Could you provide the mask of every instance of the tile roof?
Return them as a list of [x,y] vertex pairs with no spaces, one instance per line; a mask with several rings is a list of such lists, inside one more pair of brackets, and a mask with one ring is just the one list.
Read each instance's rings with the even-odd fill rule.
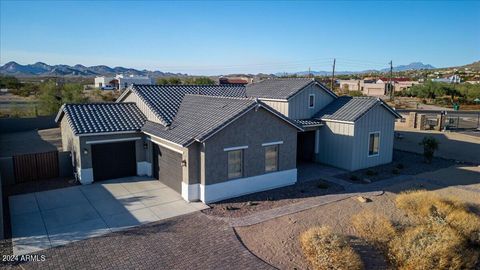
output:
[[257,103],[254,99],[240,98],[216,97],[211,96],[193,95],[187,94],[184,97],[173,122],[169,127],[165,127],[159,124],[149,121],[147,121],[141,131],[143,131],[183,146],[187,145],[194,140],[202,140],[211,133],[217,130],[236,116],[257,105]]
[[[191,94],[215,96],[238,97],[245,97],[245,87],[240,85],[134,85],[129,89],[134,93],[136,93],[160,120],[162,125],[167,126],[171,124],[175,116],[185,94]],[[119,100],[121,101],[122,96]]]
[[145,122],[146,118],[138,108],[135,103],[89,103],[85,104],[64,104],[60,109],[55,121],[58,122],[66,115],[68,122],[72,129],[75,135],[91,133],[103,133],[114,132],[135,131],[139,131]]
[[317,82],[312,78],[275,78],[273,79],[268,79],[255,83],[246,86],[246,93],[248,97],[262,98],[279,99],[287,99],[294,95],[302,89],[311,84],[316,83],[330,94],[335,95],[327,88],[321,84]]
[[281,114],[262,102],[255,99],[249,98],[219,97],[200,95],[193,95],[187,94],[184,97],[177,114],[169,127],[165,127],[157,123],[147,121],[141,130],[182,146],[187,146],[194,141],[202,141],[206,139],[213,133],[221,129],[231,121],[243,113],[257,106],[261,106],[298,129],[302,130],[301,126]]
[[316,119],[301,119],[299,120],[294,120],[297,124],[305,128],[308,127],[320,126],[323,125],[323,121]]
[[315,118],[323,120],[328,120],[354,122],[357,120],[375,106],[379,104],[384,106],[393,114],[398,118],[401,118],[401,116],[379,98],[371,97],[359,97],[341,96],[329,104],[323,109],[317,113],[314,117]]

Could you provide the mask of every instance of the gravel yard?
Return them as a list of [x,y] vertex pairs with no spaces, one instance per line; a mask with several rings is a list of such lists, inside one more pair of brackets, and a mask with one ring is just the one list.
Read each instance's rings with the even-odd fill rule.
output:
[[255,193],[227,200],[210,204],[208,205],[212,208],[203,210],[203,213],[210,215],[225,217],[239,217],[249,215],[255,212],[262,211],[294,203],[307,198],[325,195],[344,191],[341,186],[328,182],[320,180],[312,180],[314,181],[302,182],[298,182],[294,185],[267,191]]
[[454,160],[439,158],[438,157],[433,159],[432,163],[428,164],[424,162],[423,155],[415,153],[397,150],[394,150],[392,163],[387,164],[338,175],[335,177],[354,183],[365,183],[378,181],[394,177],[400,175],[415,175],[426,172],[434,171],[452,166],[456,164]]
[[[365,209],[371,210],[376,213],[385,215],[395,221],[403,221],[407,218],[404,213],[395,207],[394,202],[396,195],[402,191],[412,189],[424,189],[433,190],[443,196],[453,196],[476,207],[480,207],[480,190],[478,186],[479,180],[475,181],[476,176],[478,180],[478,168],[471,169],[451,167],[431,174],[425,173],[420,176],[433,180],[434,184],[422,181],[412,181],[400,183],[387,188],[384,195],[369,198],[372,202],[362,203],[354,198],[347,199],[337,202],[317,207],[294,214],[281,217],[251,226],[235,228],[238,236],[248,249],[257,256],[274,266],[281,269],[312,269],[301,252],[299,235],[311,227],[324,225],[329,226],[337,233],[345,234],[349,239],[354,249],[361,254],[361,257],[365,264],[365,269],[388,269],[388,266],[379,252],[359,239],[351,224],[351,217]],[[440,175],[447,175],[454,176],[451,184],[455,183],[457,179],[465,179],[462,186],[441,187],[435,184],[445,185],[445,182],[440,182]]]

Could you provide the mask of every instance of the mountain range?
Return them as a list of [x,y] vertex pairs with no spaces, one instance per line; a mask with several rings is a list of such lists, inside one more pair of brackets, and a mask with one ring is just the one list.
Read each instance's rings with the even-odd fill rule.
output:
[[[46,77],[51,76],[72,76],[91,77],[104,75],[125,74],[148,76],[155,78],[158,77],[177,77],[188,76],[187,74],[166,72],[159,71],[139,70],[131,68],[119,67],[110,67],[103,65],[92,66],[88,67],[83,65],[78,64],[73,66],[65,65],[49,65],[42,62],[38,62],[34,64],[21,65],[13,61],[11,61],[0,67],[0,74],[19,76],[42,76]],[[423,70],[434,69],[436,68],[431,65],[418,62],[414,62],[407,65],[401,65],[393,67],[393,71]],[[298,71],[300,72],[286,73],[278,73],[272,74],[277,76],[292,75],[299,75],[299,76],[311,74],[317,76],[327,76],[331,74],[331,71]],[[377,70],[349,71],[336,71],[335,73],[339,75],[360,74],[365,73],[384,72],[388,72],[389,68]]]
[[21,65],[13,61],[11,61],[0,67],[0,74],[19,76],[79,76],[90,77],[104,75],[126,74],[156,77],[170,77],[174,76],[176,77],[187,76],[187,74],[156,71],[140,70],[122,67],[113,67],[113,68],[103,65],[92,66],[88,67],[78,64],[73,66],[65,65],[49,65],[42,62],[38,62],[34,64]]
[[[401,65],[393,67],[394,72],[402,71],[417,70],[423,70],[436,69],[435,67],[429,64],[424,64],[421,62],[414,62],[407,65]],[[331,75],[332,71],[299,71],[301,72],[285,73],[276,73],[275,75],[279,76],[288,75],[294,75],[303,76],[311,74],[315,76],[327,76]],[[375,70],[376,69],[357,71],[336,71],[335,73],[339,75],[362,74],[366,73],[383,72],[387,72],[391,70],[388,68],[383,68],[385,69]]]

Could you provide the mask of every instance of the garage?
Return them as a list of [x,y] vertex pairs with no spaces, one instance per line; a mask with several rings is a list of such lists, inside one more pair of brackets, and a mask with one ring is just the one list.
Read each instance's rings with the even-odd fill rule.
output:
[[136,160],[135,141],[129,141],[125,142],[107,143],[98,144],[94,144],[91,146],[92,156],[92,164],[94,181],[98,181],[118,178],[132,176],[136,176]]
[[182,186],[181,187],[182,180],[182,168],[181,164],[182,160],[182,154],[176,152],[160,146],[153,143],[153,174],[155,178],[159,180],[166,185],[181,194]]

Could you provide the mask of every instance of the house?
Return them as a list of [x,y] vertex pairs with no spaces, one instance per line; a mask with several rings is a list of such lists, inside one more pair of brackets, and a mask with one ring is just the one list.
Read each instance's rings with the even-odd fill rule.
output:
[[231,84],[236,84],[245,85],[253,82],[253,79],[249,77],[243,76],[239,77],[220,77],[219,79],[219,83],[220,85]]
[[134,84],[138,84],[149,85],[153,84],[152,79],[147,76],[128,75],[118,74],[114,77],[104,76],[100,76],[95,78],[95,87],[102,89],[108,86],[110,86],[115,89],[120,89],[121,90],[125,89]]
[[459,75],[453,75],[448,77],[442,78],[435,78],[431,80],[434,82],[451,83],[460,83],[461,81],[461,79]]
[[380,99],[368,97],[360,98],[338,97],[326,87],[312,79],[270,79],[245,86],[233,85],[131,85],[119,98],[116,103],[64,104],[55,118],[62,128],[62,142],[64,149],[72,152],[72,161],[80,183],[86,184],[107,179],[136,175],[146,175],[154,177],[180,194],[187,201],[213,202],[246,194],[294,184],[297,179],[297,162],[315,161],[350,170],[354,170],[391,162],[394,120],[400,116]]
[[[369,96],[380,97],[384,96],[388,94],[388,85],[390,82],[390,78],[381,78],[377,79],[351,80],[338,80],[341,89],[347,91],[361,91],[365,95]],[[411,80],[407,78],[392,78],[391,80],[393,83],[394,91],[398,92],[407,89],[416,84],[419,84],[419,82]]]

